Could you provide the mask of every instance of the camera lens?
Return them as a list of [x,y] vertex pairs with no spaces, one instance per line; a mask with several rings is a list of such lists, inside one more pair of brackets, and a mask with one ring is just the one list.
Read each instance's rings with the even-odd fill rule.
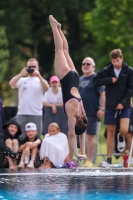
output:
[[30,68],[27,68],[27,72],[30,74],[34,72],[34,69]]

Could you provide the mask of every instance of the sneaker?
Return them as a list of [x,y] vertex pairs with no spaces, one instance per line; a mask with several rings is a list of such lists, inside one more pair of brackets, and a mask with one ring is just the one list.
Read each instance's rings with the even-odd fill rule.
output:
[[108,161],[103,161],[103,162],[99,164],[99,167],[108,168],[112,167],[110,166],[112,165],[107,162]]
[[25,168],[23,161],[22,163],[21,161],[17,167],[20,168]]
[[26,168],[34,168],[34,166],[33,162],[30,161],[28,165],[27,164]]
[[93,165],[91,161],[87,159],[85,164],[84,167],[92,167]]
[[119,134],[121,133],[118,133],[117,138],[117,148],[119,152],[123,152],[125,148],[126,144],[125,139],[125,137],[123,137]]
[[63,168],[67,168],[76,169],[78,166],[73,162],[75,161],[71,161],[69,162],[63,163],[65,164],[61,167]]

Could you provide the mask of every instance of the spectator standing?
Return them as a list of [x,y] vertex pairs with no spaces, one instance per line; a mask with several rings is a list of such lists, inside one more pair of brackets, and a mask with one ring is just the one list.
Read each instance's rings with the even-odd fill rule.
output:
[[67,121],[67,117],[64,112],[63,106],[62,91],[60,86],[60,82],[57,76],[52,76],[50,79],[50,86],[51,86],[47,92],[45,92],[43,101],[44,109],[44,124],[43,122],[44,128],[43,132],[46,133],[49,125],[50,123],[55,122],[59,124],[60,128],[60,129],[63,133],[67,134],[68,130]]
[[[98,134],[100,123],[100,119],[104,116],[105,104],[105,87],[103,86],[98,87],[93,85],[93,80],[96,75],[95,71],[94,73],[95,67],[95,63],[93,59],[89,57],[87,57],[83,60],[82,65],[83,76],[80,77],[80,82],[79,91],[82,98],[83,103],[88,120],[87,125],[86,131],[87,141],[87,156],[88,158],[85,165],[87,167],[91,167],[92,165],[92,159],[94,163],[96,161],[97,147]],[[94,156],[94,151],[95,147],[96,149],[95,155]]]
[[51,86],[45,94],[44,93],[43,105],[47,107],[51,107],[52,109],[52,113],[55,114],[57,113],[57,109],[56,106],[60,106],[63,107],[62,93],[60,85],[59,81],[60,82],[57,76],[52,76],[50,79],[50,86]]
[[111,63],[109,64],[97,74],[94,78],[94,82],[95,86],[100,86],[105,85],[106,87],[105,93],[106,95],[106,102],[105,119],[105,123],[107,126],[107,161],[103,162],[103,166],[112,163],[112,153],[114,149],[114,140],[116,125],[119,119],[120,121],[120,128],[119,130],[117,147],[120,152],[124,151],[125,147],[125,135],[127,134],[129,125],[130,115],[131,106],[130,105],[130,98],[132,97],[133,93],[133,69],[126,64],[123,60],[123,55],[121,50],[119,49],[115,49],[110,52],[110,55]]
[[[41,75],[39,71],[39,67],[38,62],[35,58],[32,58],[28,60],[26,68],[25,66],[20,73],[11,79],[9,83],[12,88],[18,88],[18,106],[17,119],[20,124],[22,129],[22,133],[21,138],[24,138],[25,136],[25,126],[28,122],[32,122],[31,121],[37,125],[38,135],[39,137],[42,132],[42,112],[43,102],[42,104],[43,98],[43,93],[48,90],[49,86],[47,82]],[[28,77],[23,77],[26,76]]]

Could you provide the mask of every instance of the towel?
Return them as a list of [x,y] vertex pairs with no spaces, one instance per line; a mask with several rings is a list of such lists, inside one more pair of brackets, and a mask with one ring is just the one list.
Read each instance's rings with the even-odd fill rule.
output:
[[48,158],[54,165],[55,166],[57,167],[63,165],[64,163],[65,158],[67,157],[69,153],[69,149],[67,137],[64,133],[60,132],[58,134],[50,136],[49,134],[46,134],[45,137],[42,142],[40,150],[40,158],[43,159],[44,157],[48,157]]

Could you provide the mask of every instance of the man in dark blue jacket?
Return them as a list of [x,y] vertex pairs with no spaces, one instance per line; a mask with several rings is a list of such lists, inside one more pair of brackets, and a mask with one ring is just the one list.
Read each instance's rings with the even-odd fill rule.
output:
[[112,153],[114,149],[114,140],[116,125],[118,120],[120,120],[120,128],[118,136],[118,140],[117,147],[120,152],[123,152],[125,148],[125,135],[127,134],[129,125],[130,112],[131,108],[130,104],[130,100],[133,94],[133,69],[130,67],[124,62],[123,63],[123,58],[122,51],[119,49],[114,49],[114,50],[110,52],[110,55],[111,63],[98,73],[97,74],[94,78],[94,85],[96,86],[100,86],[105,85],[106,87],[105,92],[106,96],[105,117],[105,123],[107,126],[107,164],[111,164],[112,162]]

